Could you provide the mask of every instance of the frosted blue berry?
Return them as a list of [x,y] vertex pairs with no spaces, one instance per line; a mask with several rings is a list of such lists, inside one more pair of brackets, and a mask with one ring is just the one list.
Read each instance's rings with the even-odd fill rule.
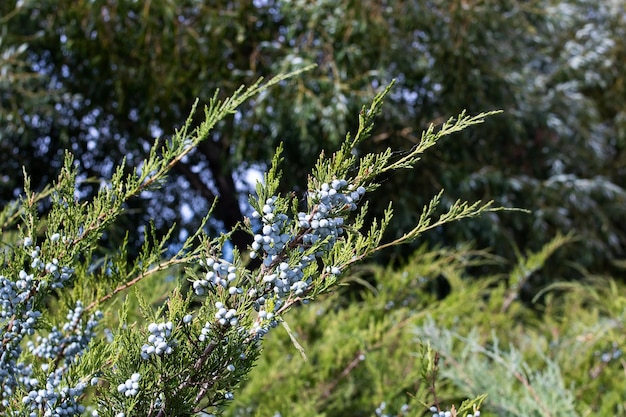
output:
[[220,325],[224,326],[228,325],[232,326],[236,326],[238,323],[238,319],[236,315],[236,310],[231,308],[232,309],[228,309],[222,302],[216,302],[214,306],[218,309],[215,314],[215,317]]
[[151,334],[148,337],[148,344],[144,344],[142,347],[141,354],[142,358],[146,360],[152,355],[156,355],[171,354],[173,351],[173,347],[176,343],[176,340],[169,340],[172,332],[173,326],[172,322],[151,323],[148,328]]
[[141,379],[141,375],[138,373],[133,373],[130,378],[125,381],[125,382],[118,385],[117,390],[118,392],[123,393],[126,397],[137,395],[139,388],[139,380]]

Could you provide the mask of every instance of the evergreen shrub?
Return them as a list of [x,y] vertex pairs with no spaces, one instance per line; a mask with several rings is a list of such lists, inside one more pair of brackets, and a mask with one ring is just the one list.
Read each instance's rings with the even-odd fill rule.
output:
[[[545,288],[541,297],[527,302],[522,297],[524,282],[550,261],[550,257],[573,240],[571,236],[557,236],[537,252],[521,254],[506,274],[477,277],[470,274],[480,264],[502,262],[488,252],[465,246],[434,249],[422,246],[406,264],[385,267],[371,265],[355,267],[343,282],[349,285],[314,304],[297,309],[287,319],[291,332],[275,331],[264,342],[264,352],[246,384],[228,410],[228,416],[259,416],[264,415],[299,416],[430,416],[426,408],[445,412],[469,398],[481,399],[480,416],[625,416],[626,410],[623,348],[626,344],[624,325],[626,318],[626,287],[613,279],[588,275],[584,283],[563,282]],[[442,297],[435,284],[443,279],[449,284],[449,293]],[[290,338],[298,340],[306,356],[300,355]]]
[[[393,216],[391,205],[382,217],[366,225],[367,193],[377,188],[377,176],[413,167],[423,152],[445,136],[482,122],[489,113],[451,118],[436,130],[432,125],[413,148],[401,152],[359,153],[359,146],[367,137],[389,87],[358,115],[359,127],[334,154],[320,155],[309,177],[305,196],[278,194],[282,148],[278,149],[263,182],[257,183],[256,194],[249,199],[250,215],[243,223],[217,237],[210,237],[202,226],[177,248],[169,247],[168,238],[177,231],[175,224],[165,236],[158,236],[150,224],[144,225],[143,244],[137,256],[130,256],[127,239],[111,250],[101,244],[138,194],[157,191],[173,166],[192,152],[224,118],[250,97],[296,74],[290,74],[238,90],[223,102],[215,95],[205,108],[203,121],[194,128],[191,116],[171,138],[157,142],[139,167],[127,167],[122,161],[110,179],[98,179],[101,189],[93,199],[83,200],[79,189],[85,181],[69,152],[56,182],[42,191],[32,191],[26,173],[23,196],[0,212],[0,227],[4,247],[0,273],[0,325],[3,333],[0,348],[0,414],[8,416],[166,416],[219,415],[233,399],[260,356],[268,331],[284,323],[285,314],[336,289],[345,271],[382,248],[411,241],[427,230],[493,209],[490,203],[453,202],[441,216],[433,217],[441,202],[441,193],[426,206],[414,228],[395,241],[383,243],[383,233]],[[235,230],[244,230],[252,236],[249,254],[229,249],[228,239]],[[333,343],[358,346],[362,341],[347,341],[338,337]],[[332,308],[320,314],[319,332],[326,332],[323,321]],[[282,400],[297,406],[303,399],[296,395]],[[426,372],[433,374],[431,361],[425,361]],[[320,374],[327,373],[327,363],[320,363]],[[204,227],[212,214],[208,212],[201,223]],[[462,408],[474,412],[472,403]]]

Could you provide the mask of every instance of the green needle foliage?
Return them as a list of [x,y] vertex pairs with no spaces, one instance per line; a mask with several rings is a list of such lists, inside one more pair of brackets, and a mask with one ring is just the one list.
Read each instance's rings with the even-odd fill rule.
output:
[[[446,135],[482,122],[491,112],[469,117],[463,113],[445,123],[438,131],[430,127],[416,146],[399,156],[390,150],[358,156],[354,149],[367,138],[390,86],[375,97],[371,105],[360,112],[358,129],[333,155],[320,155],[308,180],[306,197],[277,194],[280,179],[281,147],[277,151],[263,183],[257,183],[257,195],[249,197],[254,216],[214,239],[201,227],[173,251],[167,242],[176,229],[174,224],[165,236],[157,236],[152,226],[146,223],[142,246],[136,257],[129,257],[128,239],[116,250],[103,252],[99,242],[124,213],[130,201],[147,190],[158,190],[171,169],[205,139],[216,125],[249,98],[301,72],[296,72],[238,89],[230,99],[218,100],[217,93],[205,108],[203,121],[193,130],[191,117],[169,140],[155,144],[142,164],[129,172],[121,162],[110,179],[101,179],[99,192],[89,202],[80,199],[80,171],[69,152],[56,182],[40,194],[31,189],[27,178],[23,198],[2,210],[3,261],[0,267],[2,341],[0,347],[2,400],[0,410],[3,415],[81,415],[88,412],[102,416],[182,416],[220,414],[255,365],[267,334],[293,308],[335,290],[346,270],[384,247],[412,241],[427,229],[492,210],[491,204],[457,202],[440,218],[432,218],[441,196],[435,197],[425,209],[417,225],[401,238],[386,244],[381,239],[394,214],[390,204],[383,217],[365,224],[367,205],[364,195],[378,187],[377,176],[394,170],[412,168],[422,153]],[[249,253],[225,252],[225,245],[234,230],[245,230],[255,238]],[[45,216],[40,210],[43,201],[50,207]],[[170,284],[161,284],[168,275]],[[201,226],[211,217],[208,212]]]
[[[418,249],[410,262],[399,267],[359,266],[343,281],[351,287],[343,294],[336,292],[311,305],[296,310],[288,318],[291,334],[281,331],[271,333],[265,342],[264,351],[244,388],[227,410],[227,416],[377,416],[430,416],[442,412],[475,413],[474,406],[480,406],[480,416],[497,417],[527,416],[546,417],[602,415],[621,416],[626,411],[623,393],[625,388],[623,355],[626,288],[613,280],[588,276],[585,284],[560,283],[545,289],[541,305],[528,306],[521,298],[520,271],[540,271],[555,252],[571,241],[558,235],[539,251],[521,255],[505,275],[476,277],[469,272],[484,263],[502,262],[488,253],[463,246],[452,249]],[[443,278],[450,284],[450,294],[441,298],[436,285]],[[296,338],[306,352],[304,359],[292,345],[291,337]]]

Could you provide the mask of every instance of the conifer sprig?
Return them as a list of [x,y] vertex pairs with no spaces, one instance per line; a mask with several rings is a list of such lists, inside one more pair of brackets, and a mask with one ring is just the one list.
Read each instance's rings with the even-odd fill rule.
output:
[[[8,255],[10,260],[0,271],[5,301],[0,323],[5,333],[1,346],[8,375],[0,374],[3,396],[0,411],[13,415],[28,413],[52,415],[61,409],[66,415],[79,415],[87,410],[81,401],[92,398],[93,415],[116,417],[136,415],[160,416],[217,413],[232,400],[239,384],[246,378],[260,352],[266,334],[283,321],[283,316],[296,304],[313,302],[319,295],[335,289],[346,269],[382,248],[408,242],[430,228],[493,209],[490,204],[455,202],[448,212],[433,220],[441,195],[436,196],[424,211],[416,228],[394,241],[382,244],[383,234],[393,217],[391,203],[382,217],[365,225],[368,192],[378,188],[377,177],[382,173],[414,167],[421,153],[444,136],[481,122],[491,112],[472,117],[463,114],[446,122],[436,134],[432,126],[423,134],[421,142],[398,160],[390,149],[357,157],[352,150],[367,138],[391,85],[375,97],[371,105],[360,112],[358,130],[333,154],[319,157],[309,177],[306,197],[278,194],[281,175],[282,147],[278,147],[270,168],[249,199],[252,215],[239,225],[253,236],[249,254],[222,252],[233,230],[211,239],[200,226],[175,253],[168,252],[168,241],[176,226],[159,239],[150,224],[145,227],[144,243],[135,259],[128,260],[127,238],[117,250],[102,258],[96,251],[103,233],[124,212],[127,201],[144,191],[159,189],[172,167],[206,138],[217,123],[252,96],[304,70],[239,88],[230,98],[219,100],[217,91],[204,110],[204,120],[192,130],[193,113],[171,139],[155,144],[141,165],[129,172],[123,161],[90,202],[77,197],[78,169],[68,153],[58,179],[50,191],[51,210],[45,219],[40,218],[36,204],[43,198],[26,187],[27,197],[21,201],[20,245]],[[183,265],[188,284],[177,282],[155,307],[139,289],[146,278],[156,276],[176,265]],[[125,293],[126,301],[116,316],[105,309]],[[108,335],[104,341],[95,330],[100,322],[106,323]],[[130,288],[141,315],[131,310]],[[54,311],[48,304],[51,296],[59,299]],[[3,217],[10,220],[18,209],[10,209]],[[77,340],[57,330],[63,327],[67,333],[78,333]],[[58,312],[67,313],[68,326],[58,316]],[[256,257],[259,267],[248,261]],[[24,342],[33,349],[23,350]]]

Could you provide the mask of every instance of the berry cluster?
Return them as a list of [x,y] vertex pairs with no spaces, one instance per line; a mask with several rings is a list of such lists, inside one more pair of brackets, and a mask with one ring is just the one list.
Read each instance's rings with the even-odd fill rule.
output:
[[229,325],[234,327],[238,324],[237,311],[234,309],[229,309],[221,302],[216,302],[215,305],[217,312],[215,313],[215,317],[220,325],[224,326]]
[[250,255],[253,259],[265,253],[263,260],[263,264],[267,267],[281,254],[284,249],[286,244],[290,241],[291,237],[289,232],[290,228],[290,222],[288,216],[283,213],[274,214],[275,208],[276,197],[272,197],[267,199],[260,212],[256,210],[252,214],[252,218],[260,218],[262,222],[261,234],[255,234]]
[[171,335],[173,325],[171,321],[168,322],[152,323],[148,326],[148,329],[151,334],[148,338],[148,344],[143,344],[141,351],[141,357],[145,360],[149,359],[151,355],[156,355],[171,354],[173,351],[173,347],[176,343],[176,340],[167,340]]
[[9,319],[17,313],[21,306],[31,297],[30,293],[35,290],[37,283],[35,282],[32,274],[29,275],[26,271],[22,270],[18,273],[18,278],[15,282],[3,276],[0,276],[0,319],[5,320]]
[[304,277],[303,269],[311,262],[312,258],[304,255],[299,262],[292,266],[291,266],[286,262],[282,262],[263,276],[263,282],[271,284],[273,292],[277,295],[278,298],[281,298],[293,291],[295,295],[300,295],[308,288],[310,281],[303,279]]
[[201,333],[198,337],[199,342],[204,342],[208,340],[210,335],[212,331],[212,326],[210,322],[206,322],[201,331]]
[[[251,257],[263,256],[263,264],[266,270],[262,281],[271,285],[272,291],[279,299],[290,294],[299,295],[303,294],[310,286],[310,280],[305,278],[304,269],[314,261],[315,257],[304,253],[307,248],[321,241],[320,249],[314,255],[319,257],[332,248],[343,231],[344,217],[348,212],[356,209],[356,202],[365,194],[365,188],[359,187],[352,191],[354,187],[348,184],[346,180],[333,180],[331,184],[323,183],[319,190],[309,191],[309,204],[311,208],[309,213],[299,212],[297,216],[300,238],[296,243],[301,254],[296,261],[289,263],[285,261],[277,262],[285,257],[284,250],[287,243],[292,239],[296,239],[288,232],[292,225],[284,213],[274,214],[276,197],[272,197],[266,200],[266,204],[262,208],[262,212],[254,211],[252,216],[263,221],[262,233],[255,235],[252,247]],[[336,274],[340,272],[338,268],[333,267],[331,273]]]
[[199,295],[203,295],[207,288],[213,288],[220,286],[227,289],[230,294],[240,294],[244,291],[237,286],[233,285],[237,278],[236,269],[233,265],[225,261],[215,259],[211,258],[207,258],[206,261],[202,262],[209,270],[206,274],[204,279],[194,281],[192,285],[196,294]]
[[[303,243],[306,245],[311,245],[321,240],[326,240],[321,249],[327,251],[331,249],[334,245],[338,236],[344,232],[342,228],[344,221],[343,215],[348,211],[353,211],[357,208],[356,204],[365,193],[365,187],[359,187],[353,191],[354,186],[350,185],[344,180],[333,180],[330,185],[326,183],[322,184],[319,190],[309,191],[310,204],[313,208],[312,213],[306,213],[302,212],[298,213],[299,227],[307,231],[303,237]],[[324,252],[318,252],[315,256],[320,256]]]
[[68,321],[63,325],[60,331],[55,325],[47,337],[38,336],[35,342],[29,341],[27,344],[29,351],[39,358],[50,359],[63,358],[66,365],[72,363],[87,347],[91,340],[95,335],[94,329],[98,322],[102,317],[102,313],[98,311],[90,316],[86,323],[83,323],[82,316],[84,309],[81,301],[77,301],[75,309],[69,311],[66,317]]
[[[81,318],[84,310],[80,301],[78,301],[74,310],[70,310],[67,316],[68,322],[64,324],[60,332],[55,326],[47,337],[37,337],[36,342],[28,341],[27,346],[30,352],[36,357],[53,360],[63,358],[62,366],[55,369],[48,374],[45,388],[37,389],[39,381],[29,376],[33,373],[30,365],[19,364],[18,368],[22,370],[19,380],[30,391],[22,399],[23,404],[28,405],[32,416],[40,415],[53,417],[60,416],[78,415],[84,412],[85,408],[78,404],[78,400],[83,394],[86,385],[80,381],[75,387],[62,386],[68,366],[76,360],[84,351],[95,334],[93,330],[102,316],[102,312],[93,313],[85,324]],[[50,368],[45,362],[41,367],[44,372]],[[38,414],[33,411],[45,410],[43,414]]]
[[[68,316],[68,321],[60,332],[56,327],[47,337],[38,336],[35,342],[30,341],[25,345],[35,357],[54,360],[63,358],[62,366],[51,371],[47,376],[45,389],[37,389],[39,382],[33,375],[33,364],[20,362],[24,337],[34,334],[35,326],[41,315],[35,305],[41,291],[45,288],[55,289],[60,288],[72,277],[74,269],[59,264],[59,260],[55,258],[48,262],[41,259],[41,250],[39,246],[33,246],[33,239],[26,237],[22,247],[29,252],[31,273],[21,269],[15,280],[0,275],[0,329],[2,329],[2,339],[0,345],[0,386],[2,386],[2,407],[8,407],[10,398],[19,383],[30,392],[23,399],[23,403],[29,406],[31,410],[46,409],[46,415],[68,415],[81,412],[85,409],[75,403],[84,388],[81,383],[74,387],[60,386],[68,365],[80,356],[94,336],[93,330],[101,316],[101,312],[95,313],[84,325],[81,319],[83,308],[79,302]],[[52,243],[67,240],[58,233],[54,233],[49,238]],[[49,365],[43,364],[42,369],[47,372]]]
[[32,367],[18,362],[22,352],[22,341],[25,336],[34,334],[34,325],[42,314],[33,308],[33,299],[30,295],[34,285],[33,277],[22,270],[19,274],[19,279],[14,282],[0,275],[0,320],[2,331],[2,337],[0,343],[0,386],[2,386],[2,403],[4,407],[8,406],[8,400],[13,394],[15,388],[20,381],[30,381],[32,373]]
[[[261,233],[255,234],[252,246],[251,258],[261,257],[263,261],[262,276],[261,280],[265,287],[255,302],[255,308],[259,313],[259,320],[252,325],[251,333],[258,338],[266,334],[270,327],[274,327],[277,323],[273,316],[281,304],[280,300],[292,295],[301,296],[310,288],[311,280],[304,271],[307,267],[333,248],[338,238],[343,232],[344,218],[351,211],[356,209],[356,204],[366,192],[364,187],[355,187],[344,180],[334,180],[329,184],[324,182],[319,189],[308,193],[309,213],[301,212],[297,214],[296,228],[292,231],[292,224],[284,213],[275,213],[276,197],[268,198],[262,208],[253,212],[252,216],[262,221]],[[337,275],[341,272],[337,266],[329,266],[325,271],[330,274]],[[274,299],[273,308],[269,310],[265,304],[266,296]],[[286,253],[287,247],[293,247],[299,256],[293,257]],[[314,253],[307,249],[313,246],[317,247]]]
[[31,390],[22,400],[23,404],[28,405],[31,412],[28,417],[38,417],[36,416],[49,417],[73,416],[83,414],[86,408],[77,402],[82,396],[86,385],[82,382],[77,383],[74,387],[61,386],[64,375],[64,369],[58,369],[50,374],[47,379],[45,388]]
[[122,393],[126,396],[133,396],[138,394],[139,388],[139,381],[142,376],[138,373],[133,373],[130,378],[123,383],[118,385],[117,390],[118,392]]
[[[40,258],[40,252],[41,250],[39,246],[35,246],[30,254],[31,259],[31,268],[32,268],[38,271],[45,271],[48,276],[49,283],[52,288],[63,288],[65,283],[70,280],[74,272],[74,270],[68,266],[60,266],[58,259],[54,258],[50,261],[46,262]],[[57,232],[49,237],[54,244],[60,240],[65,244],[67,240],[66,236],[61,237]],[[24,247],[28,247],[32,244],[32,240],[27,237],[24,241]]]
[[[261,257],[262,263],[258,286],[249,290],[246,295],[253,300],[254,308],[259,314],[250,331],[255,338],[260,338],[279,323],[275,314],[283,304],[283,300],[293,296],[302,296],[310,289],[312,279],[306,269],[315,263],[317,259],[332,249],[343,230],[345,217],[358,206],[356,204],[366,192],[365,187],[357,187],[342,179],[337,179],[320,185],[320,189],[308,192],[309,213],[299,212],[294,224],[285,213],[277,212],[277,196],[267,198],[262,206],[252,213],[252,217],[260,220],[260,230],[253,238],[250,255],[252,259]],[[196,295],[204,295],[207,291],[220,287],[226,289],[231,296],[244,293],[238,282],[237,268],[230,263],[219,259],[209,258],[200,262],[207,268],[206,276],[193,282],[192,286]],[[235,309],[226,307],[223,302],[216,302],[215,318],[220,326],[237,326],[239,322]],[[200,336],[201,341],[207,340],[211,329],[211,323],[206,323]],[[325,273],[338,276],[342,271],[336,266],[327,266]]]
[[[258,320],[253,323],[249,333],[253,336],[254,340],[259,340],[265,336],[269,332],[270,328],[274,328],[278,326],[279,323],[273,312],[269,312],[264,308],[259,310],[258,316]],[[280,303],[274,306],[274,310],[279,309]]]

